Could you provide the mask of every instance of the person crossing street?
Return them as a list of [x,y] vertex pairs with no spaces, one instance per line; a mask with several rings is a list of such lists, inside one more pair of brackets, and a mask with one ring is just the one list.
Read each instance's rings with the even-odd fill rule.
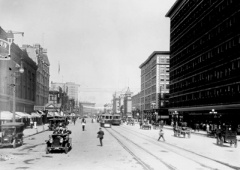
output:
[[82,123],[81,121],[82,125],[82,131],[86,131],[85,130],[86,121],[85,118],[82,118]]

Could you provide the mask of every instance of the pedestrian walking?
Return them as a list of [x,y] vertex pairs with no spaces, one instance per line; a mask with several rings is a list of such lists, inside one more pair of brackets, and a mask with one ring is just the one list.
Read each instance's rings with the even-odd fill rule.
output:
[[98,137],[100,141],[100,145],[103,146],[102,141],[104,134],[104,133],[100,127],[99,130],[97,133],[98,134],[97,139]]
[[164,134],[164,132],[162,128],[160,128],[158,141],[159,141],[162,137],[164,142],[165,141]]
[[83,118],[82,119],[82,131],[85,131],[86,120]]

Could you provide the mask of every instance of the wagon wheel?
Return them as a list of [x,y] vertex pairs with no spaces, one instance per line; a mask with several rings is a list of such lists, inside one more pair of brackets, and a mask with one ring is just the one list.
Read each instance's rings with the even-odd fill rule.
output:
[[223,146],[224,138],[225,137],[221,137],[220,140],[220,146]]
[[66,143],[64,149],[65,154],[69,153],[68,152],[68,143]]
[[16,148],[16,139],[14,139],[12,143],[13,148]]
[[23,143],[23,136],[20,140],[20,144],[22,147]]

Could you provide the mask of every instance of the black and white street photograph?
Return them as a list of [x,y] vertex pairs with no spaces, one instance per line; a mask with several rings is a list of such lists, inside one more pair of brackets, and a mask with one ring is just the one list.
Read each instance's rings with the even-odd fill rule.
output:
[[7,170],[198,170],[240,170],[240,89],[240,1],[236,0],[0,0],[0,170]]

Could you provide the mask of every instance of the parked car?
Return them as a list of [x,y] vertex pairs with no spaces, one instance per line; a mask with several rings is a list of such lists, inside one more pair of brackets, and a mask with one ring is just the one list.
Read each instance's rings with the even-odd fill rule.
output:
[[8,146],[12,146],[14,148],[18,145],[22,145],[23,143],[23,135],[24,125],[23,123],[15,122],[9,122],[11,123],[6,123],[1,125],[0,128],[1,128],[0,137],[0,147]]

